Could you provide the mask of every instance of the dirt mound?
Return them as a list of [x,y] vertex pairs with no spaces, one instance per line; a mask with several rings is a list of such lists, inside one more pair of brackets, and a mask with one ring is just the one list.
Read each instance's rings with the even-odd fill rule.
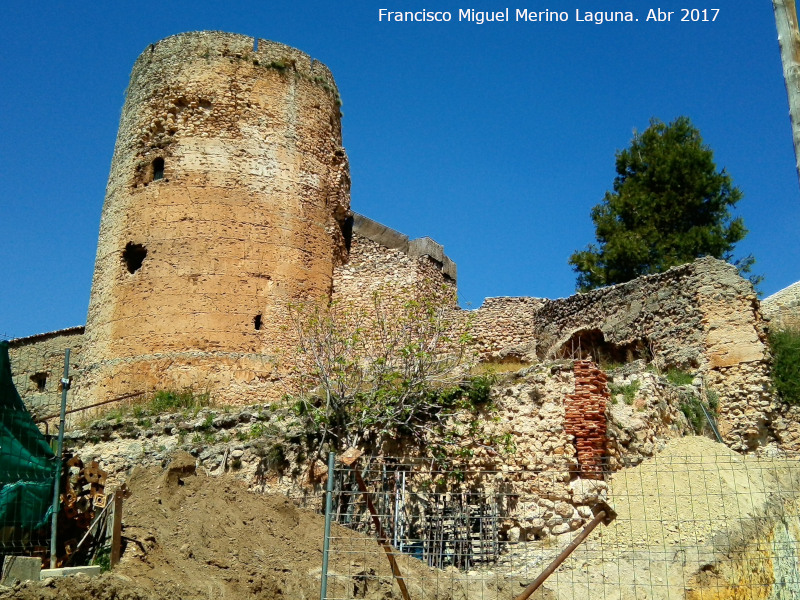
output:
[[[137,600],[177,599],[196,600],[212,598],[273,600],[287,598],[298,600],[319,598],[324,524],[323,516],[298,508],[287,497],[249,492],[243,482],[226,477],[212,477],[196,472],[192,456],[179,454],[166,470],[135,468],[127,483],[132,495],[124,503],[123,520],[124,551],[119,566],[98,578],[76,577],[17,585],[14,589],[0,593],[0,599],[44,600],[59,599]],[[334,525],[333,536],[350,548],[361,547],[360,553],[342,552],[330,556],[331,590],[339,598],[345,593],[372,600],[399,597],[385,557],[375,540]],[[521,590],[505,581],[499,586],[507,592],[501,596],[496,585],[491,591],[482,586],[479,594],[472,594],[473,582],[438,571],[407,555],[397,561],[412,581],[438,581],[435,592],[422,595],[433,600],[510,597],[508,590]]]
[[318,598],[322,551],[323,518],[311,512],[299,509],[286,497],[250,493],[241,482],[222,477],[210,478],[194,471],[194,457],[179,455],[166,471],[155,469],[134,469],[127,483],[132,495],[124,503],[123,520],[124,550],[120,564],[110,573],[100,578],[68,578],[37,585],[29,584],[18,587],[0,598],[82,598],[148,600],[159,598],[203,599],[210,598]]

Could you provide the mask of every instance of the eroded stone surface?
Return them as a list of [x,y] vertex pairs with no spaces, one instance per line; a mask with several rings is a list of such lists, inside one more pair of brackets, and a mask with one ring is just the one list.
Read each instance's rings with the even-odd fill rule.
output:
[[144,389],[213,385],[215,392],[232,404],[281,395],[271,384],[286,348],[295,346],[285,307],[291,301],[330,296],[334,266],[347,257],[342,225],[349,213],[349,168],[341,141],[339,98],[333,78],[325,66],[296,49],[270,42],[239,35],[198,31],[170,37],[146,49],[134,66],[123,112],[104,205],[88,319],[84,385],[87,398],[103,398]]

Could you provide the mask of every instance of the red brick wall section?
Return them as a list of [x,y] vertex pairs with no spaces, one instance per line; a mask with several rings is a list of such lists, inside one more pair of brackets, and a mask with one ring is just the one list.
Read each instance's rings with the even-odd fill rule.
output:
[[573,436],[581,476],[585,478],[603,479],[603,460],[606,450],[606,435],[607,425],[606,410],[610,397],[606,375],[590,360],[581,360],[574,362],[575,392],[567,396],[565,411],[565,429],[567,434]]

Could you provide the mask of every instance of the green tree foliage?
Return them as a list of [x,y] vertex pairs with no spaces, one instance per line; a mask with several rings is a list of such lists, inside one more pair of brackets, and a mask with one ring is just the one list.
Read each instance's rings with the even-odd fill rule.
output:
[[[595,225],[598,244],[572,254],[569,261],[578,275],[577,288],[581,291],[628,281],[642,275],[660,272],[706,255],[730,261],[734,245],[745,237],[747,231],[741,217],[733,218],[730,211],[743,196],[724,170],[718,171],[713,159],[713,152],[704,144],[699,132],[687,117],[680,117],[668,125],[655,119],[643,133],[635,132],[630,147],[617,153],[613,191],[606,192],[603,201],[592,209],[591,217]],[[749,272],[754,258],[748,257],[736,263],[741,272]],[[755,284],[761,278],[750,278]]]
[[788,404],[800,405],[800,330],[787,329],[770,332],[769,337],[770,347],[773,354],[772,376],[773,384],[781,399]]
[[290,312],[298,340],[302,366],[300,376],[305,391],[295,405],[295,412],[319,438],[319,446],[326,444],[341,448],[356,447],[366,439],[379,440],[384,436],[409,435],[421,440],[438,424],[444,423],[463,403],[480,404],[488,400],[488,379],[470,379],[466,377],[476,358],[468,324],[455,309],[455,299],[449,290],[428,294],[417,294],[411,290],[395,289],[389,293],[375,292],[370,307],[357,307],[339,303],[311,302],[292,306]]

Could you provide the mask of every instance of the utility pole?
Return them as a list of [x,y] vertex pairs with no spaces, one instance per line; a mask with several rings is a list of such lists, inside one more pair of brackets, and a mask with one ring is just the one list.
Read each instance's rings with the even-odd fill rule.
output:
[[800,179],[800,32],[798,32],[798,21],[795,0],[773,0],[773,5],[786,87],[789,104],[790,119],[792,130],[798,176]]

